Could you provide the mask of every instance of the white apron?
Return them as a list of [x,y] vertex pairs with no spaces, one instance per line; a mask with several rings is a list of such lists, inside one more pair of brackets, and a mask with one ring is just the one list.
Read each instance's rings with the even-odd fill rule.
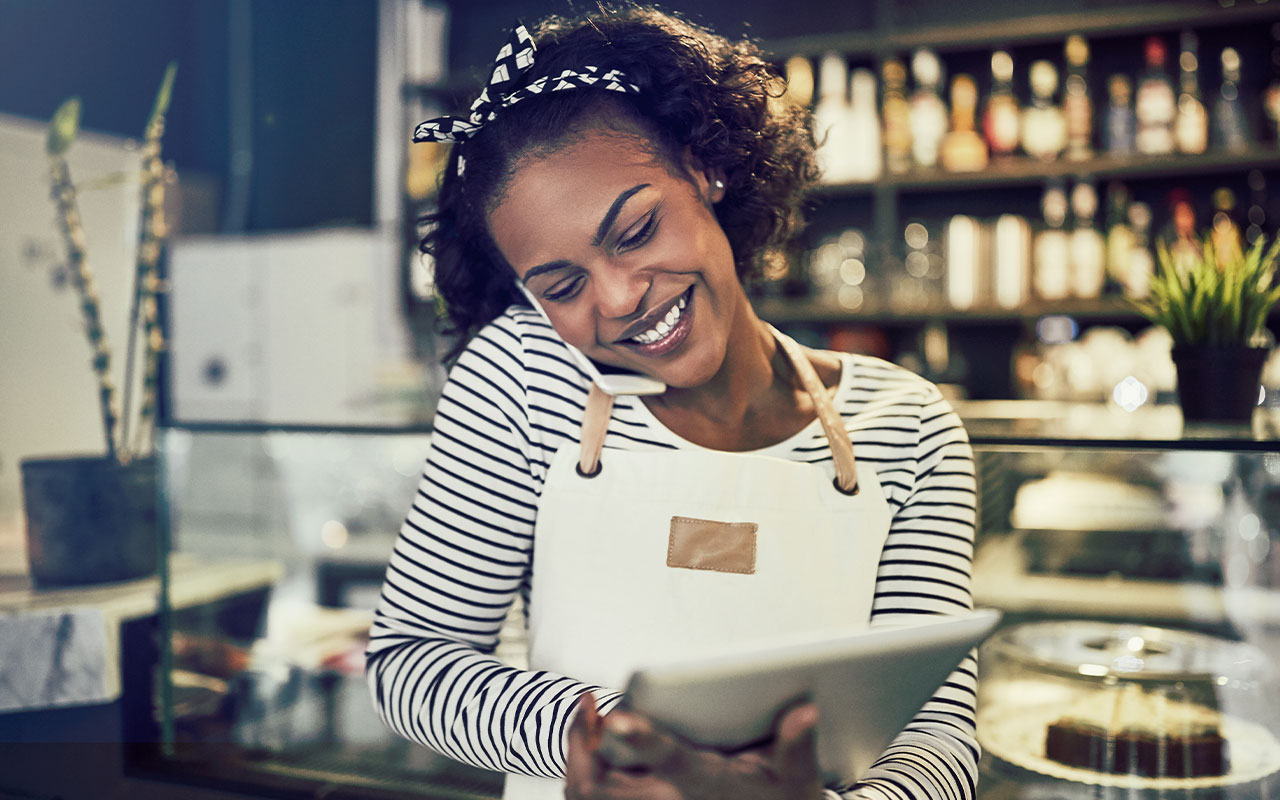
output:
[[[792,633],[865,624],[869,618],[878,564],[890,523],[890,511],[874,469],[855,462],[849,436],[809,361],[794,342],[774,331],[814,403],[833,450],[834,461],[819,466],[759,455],[708,450],[601,451],[613,400],[593,386],[583,425],[582,444],[563,447],[554,456],[539,504],[535,533],[529,625],[529,668],[546,670],[607,688],[621,689],[636,666],[717,649],[724,645]],[[563,781],[508,774],[504,796],[508,800],[550,800],[563,797]]]

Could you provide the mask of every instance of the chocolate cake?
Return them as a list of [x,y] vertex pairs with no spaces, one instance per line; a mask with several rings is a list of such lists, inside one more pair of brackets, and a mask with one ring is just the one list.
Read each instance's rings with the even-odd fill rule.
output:
[[1223,775],[1229,771],[1228,748],[1219,728],[1219,712],[1205,706],[1169,698],[1159,692],[1146,692],[1134,684],[1109,690],[1100,690],[1048,726],[1045,739],[1045,756],[1065,765],[1107,773],[1179,778]]

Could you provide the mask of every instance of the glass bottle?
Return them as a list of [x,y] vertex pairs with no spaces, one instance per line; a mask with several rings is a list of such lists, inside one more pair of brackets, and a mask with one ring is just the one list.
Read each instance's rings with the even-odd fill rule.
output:
[[975,129],[975,118],[977,102],[977,86],[972,77],[966,74],[956,75],[952,82],[951,103],[952,118],[951,129],[943,140],[940,157],[943,168],[953,172],[970,172],[984,170],[989,162],[987,145]]
[[1067,129],[1067,158],[1071,160],[1083,160],[1092,157],[1092,105],[1088,90],[1086,74],[1089,55],[1089,49],[1084,37],[1073,35],[1067,38],[1065,53],[1068,66],[1063,103]]
[[886,166],[891,173],[900,174],[909,170],[912,158],[911,108],[906,96],[906,68],[900,60],[891,58],[885,60],[882,66],[883,90],[882,102],[883,136]]
[[1220,264],[1231,258],[1238,257],[1242,252],[1242,240],[1241,229],[1237,219],[1236,194],[1226,187],[1220,187],[1213,192],[1212,199],[1214,211],[1210,236]]
[[1126,187],[1118,182],[1113,182],[1108,186],[1107,199],[1107,232],[1106,247],[1107,271],[1109,279],[1115,286],[1123,286],[1124,278],[1129,266],[1130,254],[1134,244],[1134,237],[1128,221],[1129,193]]
[[1130,252],[1128,268],[1125,273],[1123,284],[1125,295],[1135,299],[1141,299],[1148,296],[1155,266],[1154,260],[1150,247],[1150,227],[1152,215],[1148,204],[1134,201],[1129,207],[1129,218],[1133,234],[1133,247]]
[[1014,65],[1011,55],[1005,50],[993,52],[991,61],[992,75],[992,90],[988,98],[983,117],[983,131],[992,156],[997,159],[1006,158],[1015,152],[1018,145],[1020,112],[1018,102],[1012,88]]
[[1137,130],[1135,140],[1137,152],[1145,154],[1168,154],[1174,151],[1173,124],[1176,114],[1176,105],[1174,89],[1166,70],[1166,48],[1163,40],[1157,36],[1147,37],[1144,48],[1146,66],[1138,84],[1136,96]]
[[1170,192],[1170,221],[1162,237],[1165,246],[1169,252],[1171,261],[1179,274],[1185,274],[1192,269],[1201,257],[1201,247],[1196,237],[1196,217],[1190,194],[1187,190],[1179,188]]
[[1003,308],[1018,308],[1027,302],[1029,291],[1031,248],[1031,230],[1026,218],[1013,214],[1004,214],[996,219],[993,237],[993,292],[996,303]]
[[819,63],[818,100],[814,108],[813,121],[815,139],[818,143],[817,156],[822,173],[822,180],[826,183],[840,183],[848,181],[850,156],[851,132],[848,128],[849,118],[848,95],[848,68],[844,57],[838,53],[828,52],[822,56]]
[[941,142],[947,131],[948,123],[946,105],[937,93],[942,77],[941,63],[935,53],[922,47],[914,53],[911,66],[916,88],[912,94],[910,115],[913,159],[917,166],[927,169],[937,167]]
[[1208,140],[1208,118],[1200,96],[1198,81],[1197,39],[1194,33],[1188,30],[1183,32],[1181,37],[1180,72],[1180,92],[1178,100],[1174,131],[1176,145],[1179,152],[1189,154],[1200,154],[1206,151]]
[[1266,205],[1268,198],[1265,176],[1261,170],[1253,169],[1248,173],[1247,180],[1251,195],[1250,206],[1247,213],[1248,226],[1245,233],[1246,246],[1252,246],[1263,233],[1266,222]]
[[1232,152],[1238,152],[1248,149],[1249,139],[1244,108],[1239,96],[1240,69],[1241,65],[1239,54],[1234,48],[1228,47],[1223,49],[1221,56],[1222,74],[1222,82],[1214,108],[1214,117],[1215,145]]
[[878,178],[882,172],[883,162],[881,142],[881,124],[877,110],[876,97],[876,78],[869,69],[860,68],[853,71],[850,81],[851,100],[848,119],[850,161],[848,179],[855,181],[872,181]]
[[1263,103],[1266,114],[1273,126],[1270,134],[1273,138],[1273,143],[1280,144],[1280,21],[1271,25],[1272,45],[1270,58],[1271,68],[1271,77],[1263,96]]
[[1046,190],[1042,199],[1042,209],[1046,227],[1037,233],[1034,244],[1033,284],[1038,298],[1050,302],[1061,301],[1070,295],[1070,258],[1068,238],[1063,228],[1067,212],[1067,196],[1061,185],[1051,184]]
[[1134,149],[1135,125],[1135,114],[1132,105],[1132,94],[1130,81],[1127,76],[1120,74],[1111,75],[1108,86],[1110,100],[1107,114],[1106,137],[1106,149],[1109,154],[1119,156],[1130,155]]
[[1085,299],[1093,299],[1100,296],[1106,282],[1105,255],[1105,244],[1102,236],[1095,226],[1095,217],[1098,203],[1096,188],[1087,181],[1079,181],[1071,192],[1071,203],[1074,221],[1069,244],[1073,295]]
[[1050,61],[1040,60],[1032,64],[1030,70],[1030,81],[1033,94],[1032,105],[1022,111],[1022,148],[1031,156],[1046,161],[1056,160],[1066,145],[1066,119],[1061,109],[1052,102],[1058,86],[1057,68]]

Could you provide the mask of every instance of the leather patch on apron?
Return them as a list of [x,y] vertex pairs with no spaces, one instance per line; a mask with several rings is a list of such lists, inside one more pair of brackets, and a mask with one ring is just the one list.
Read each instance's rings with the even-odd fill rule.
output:
[[671,567],[732,573],[751,574],[755,573],[757,523],[729,523],[683,517],[672,517],[666,566]]

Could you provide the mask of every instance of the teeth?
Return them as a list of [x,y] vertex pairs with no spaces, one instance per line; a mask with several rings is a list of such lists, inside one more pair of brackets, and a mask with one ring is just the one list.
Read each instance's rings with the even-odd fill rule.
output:
[[675,325],[687,303],[686,295],[682,295],[667,313],[663,319],[656,324],[654,328],[632,337],[631,341],[645,345],[654,343],[665,337]]

